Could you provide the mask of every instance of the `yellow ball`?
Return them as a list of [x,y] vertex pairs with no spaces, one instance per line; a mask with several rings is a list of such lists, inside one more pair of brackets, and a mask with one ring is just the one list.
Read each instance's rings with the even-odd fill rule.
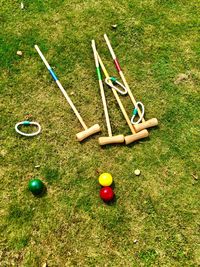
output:
[[112,175],[108,173],[104,173],[99,176],[99,181],[100,185],[105,186],[110,186],[112,184],[113,180],[112,176],[110,176]]

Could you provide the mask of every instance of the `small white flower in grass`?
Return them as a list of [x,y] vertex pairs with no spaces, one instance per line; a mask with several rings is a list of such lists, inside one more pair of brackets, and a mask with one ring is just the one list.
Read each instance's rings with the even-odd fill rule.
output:
[[40,168],[40,165],[36,165],[35,168]]
[[17,51],[17,55],[20,56],[22,56],[23,52],[22,54],[22,51]]
[[139,176],[141,172],[139,169],[136,169],[134,172],[136,176]]
[[24,3],[22,1],[20,7],[21,5],[21,9],[24,9]]
[[189,75],[187,74],[181,73],[175,78],[177,79],[173,82],[176,84],[178,84],[188,79],[189,77]]

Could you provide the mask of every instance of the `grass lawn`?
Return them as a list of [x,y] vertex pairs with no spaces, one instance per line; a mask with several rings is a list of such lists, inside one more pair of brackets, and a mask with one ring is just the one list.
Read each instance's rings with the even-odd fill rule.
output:
[[[199,176],[198,136],[200,61],[199,16],[200,2],[196,0],[129,0],[87,1],[47,0],[24,1],[24,9],[20,9],[20,1],[11,1],[1,0],[1,43],[0,47],[1,75],[0,83],[1,95],[1,139],[0,258],[0,266],[41,267],[47,262],[49,266],[133,266],[186,266],[195,267],[200,265],[199,210]],[[146,118],[158,117],[159,127],[150,130],[150,137],[129,146],[123,145],[100,147],[97,141],[99,136],[106,136],[106,128],[90,40],[95,39],[98,50],[110,74],[117,76],[115,68],[103,37],[104,32],[108,35],[134,96],[145,104]],[[89,127],[98,122],[102,128],[102,132],[81,143],[77,142],[75,134],[83,130],[63,96],[53,81],[34,48],[35,43],[39,46]],[[130,132],[110,90],[106,86],[106,94],[113,133],[126,135]],[[109,172],[114,176],[116,201],[109,205],[104,204],[99,197],[98,175],[103,172]],[[32,114],[32,120],[38,121],[42,127],[42,134],[32,138],[22,137],[15,132],[14,127],[16,123],[26,119],[27,114]],[[47,194],[39,198],[33,196],[27,189],[29,180],[35,177],[42,179],[47,187]],[[123,102],[130,117],[133,108],[128,97],[123,97]],[[141,176],[134,176],[134,169],[141,169]],[[179,74],[187,74],[186,79],[179,81]],[[16,54],[19,49],[24,53],[21,57]],[[117,24],[117,28],[113,29],[112,24]]]

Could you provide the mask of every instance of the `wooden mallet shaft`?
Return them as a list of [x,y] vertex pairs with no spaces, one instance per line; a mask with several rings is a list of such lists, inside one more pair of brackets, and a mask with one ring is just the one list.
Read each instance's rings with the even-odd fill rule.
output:
[[78,133],[76,136],[79,141],[81,141],[91,135],[100,131],[100,126],[97,124],[96,124],[89,128],[87,127],[79,113],[67,93],[58,79],[56,75],[48,63],[46,59],[42,53],[37,45],[35,45],[35,48],[37,51],[42,60],[49,71],[54,80],[61,91],[72,109],[78,119],[80,123],[84,129],[84,131]]
[[[137,103],[131,91],[129,86],[121,69],[120,65],[116,56],[109,40],[106,34],[104,34],[104,38],[106,42],[109,49],[111,55],[114,61],[114,63],[119,74],[124,84],[127,89],[129,96],[131,100],[135,107]],[[140,131],[143,129],[156,126],[157,124],[158,126],[158,120],[155,118],[153,118],[147,121],[146,122],[144,118],[142,118],[142,123],[138,124],[135,124],[134,127],[136,131],[136,132]],[[141,115],[141,111],[138,107],[138,113],[140,117]]]
[[[129,144],[137,140],[144,138],[148,136],[148,131],[145,129],[138,133],[134,130],[133,125],[132,125],[128,116],[120,99],[116,90],[112,88],[113,85],[110,79],[109,78],[109,82],[111,86],[112,91],[117,101],[122,113],[123,114],[126,121],[133,135],[125,136],[125,143],[128,144]],[[97,52],[99,62],[102,70],[106,78],[108,78],[110,77],[101,59],[101,58]]]
[[102,145],[117,143],[123,143],[124,141],[124,136],[122,135],[112,136],[112,133],[110,121],[108,111],[105,95],[103,85],[100,69],[99,64],[96,48],[95,42],[96,41],[92,40],[92,46],[94,57],[96,69],[97,74],[99,83],[100,92],[102,100],[103,106],[106,122],[108,133],[109,137],[100,137],[99,140],[99,144]]

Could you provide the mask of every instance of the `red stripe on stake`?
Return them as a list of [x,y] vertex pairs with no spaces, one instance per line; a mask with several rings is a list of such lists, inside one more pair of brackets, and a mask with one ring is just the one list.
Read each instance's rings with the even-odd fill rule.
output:
[[114,59],[114,63],[118,72],[122,71],[121,70],[119,63],[117,59]]

